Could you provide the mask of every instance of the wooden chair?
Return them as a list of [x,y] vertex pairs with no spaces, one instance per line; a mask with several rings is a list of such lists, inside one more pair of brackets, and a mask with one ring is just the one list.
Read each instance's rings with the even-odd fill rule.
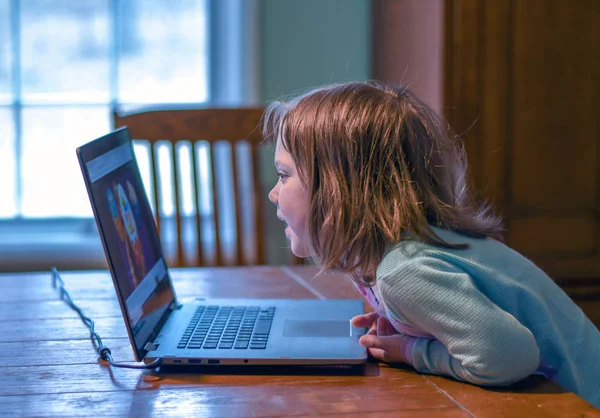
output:
[[[162,228],[167,221],[172,222],[177,245],[173,245],[175,254],[170,261],[172,266],[231,265],[265,264],[262,216],[262,203],[267,197],[260,191],[259,166],[259,145],[262,141],[261,126],[262,108],[214,108],[206,109],[151,110],[122,115],[118,110],[113,112],[114,127],[127,126],[133,139],[139,144],[146,140],[149,150],[149,164],[156,224],[165,248],[165,237]],[[235,246],[228,250],[223,247],[221,205],[218,192],[221,188],[219,175],[221,168],[215,157],[216,146],[224,144],[230,157],[230,168],[233,187],[231,191],[235,205]],[[207,226],[199,205],[199,142],[203,143],[209,156],[212,197],[213,252],[212,262],[206,262]],[[162,219],[161,183],[160,179],[163,174],[159,168],[157,148],[166,144],[172,157],[171,172],[174,200],[174,217]],[[192,178],[192,198],[195,214],[190,217],[182,216],[180,179],[181,174],[178,144],[186,143],[191,156]],[[196,240],[190,247],[197,247],[194,263],[186,260],[184,236],[191,229]],[[250,161],[246,166],[251,172],[248,179],[239,169],[240,146],[245,146],[245,154]],[[244,236],[246,228],[242,224],[243,216],[249,209],[252,213],[253,236]],[[255,248],[254,257],[247,258],[245,248]],[[245,185],[240,188],[240,174]]]

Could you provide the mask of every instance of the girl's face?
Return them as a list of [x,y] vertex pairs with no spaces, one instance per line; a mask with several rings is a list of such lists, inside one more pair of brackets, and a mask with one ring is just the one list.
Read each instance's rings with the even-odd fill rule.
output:
[[294,255],[301,258],[309,257],[311,255],[308,249],[307,219],[309,202],[309,196],[307,190],[302,184],[298,175],[296,167],[291,156],[285,149],[281,143],[279,138],[276,145],[275,164],[279,178],[278,182],[269,194],[269,200],[277,206],[277,217],[288,224],[285,230],[286,236],[291,242],[291,249]]

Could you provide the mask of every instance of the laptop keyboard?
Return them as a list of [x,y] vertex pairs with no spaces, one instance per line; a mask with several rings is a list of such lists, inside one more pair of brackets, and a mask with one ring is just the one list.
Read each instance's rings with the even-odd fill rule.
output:
[[201,349],[265,349],[267,343],[275,310],[274,306],[263,308],[255,306],[211,306],[198,307],[176,348]]

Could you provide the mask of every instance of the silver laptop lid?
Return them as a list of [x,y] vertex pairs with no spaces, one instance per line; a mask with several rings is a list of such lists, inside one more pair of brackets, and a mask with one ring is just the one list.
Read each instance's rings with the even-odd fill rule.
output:
[[92,207],[127,329],[137,360],[141,362],[146,352],[144,346],[155,337],[165,320],[175,300],[175,294],[163,256],[159,238],[150,206],[142,181],[129,133],[125,127],[78,148],[77,153]]

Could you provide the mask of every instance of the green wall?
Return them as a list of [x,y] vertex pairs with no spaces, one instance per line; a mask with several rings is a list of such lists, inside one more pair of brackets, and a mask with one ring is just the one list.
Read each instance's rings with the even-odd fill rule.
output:
[[357,80],[365,80],[371,78],[371,0],[263,0],[261,10],[261,85],[262,99],[266,101],[283,98],[310,88],[330,83]]
[[[371,76],[371,0],[262,0],[260,7],[260,84],[261,100],[265,103],[274,100],[283,100],[306,90],[326,84],[348,81],[368,80]],[[273,264],[285,263],[289,257],[288,244],[284,234],[284,224],[276,219],[274,206],[268,203],[265,214],[267,261]],[[273,150],[266,150],[262,161],[263,195],[265,196],[277,180],[273,166]]]

